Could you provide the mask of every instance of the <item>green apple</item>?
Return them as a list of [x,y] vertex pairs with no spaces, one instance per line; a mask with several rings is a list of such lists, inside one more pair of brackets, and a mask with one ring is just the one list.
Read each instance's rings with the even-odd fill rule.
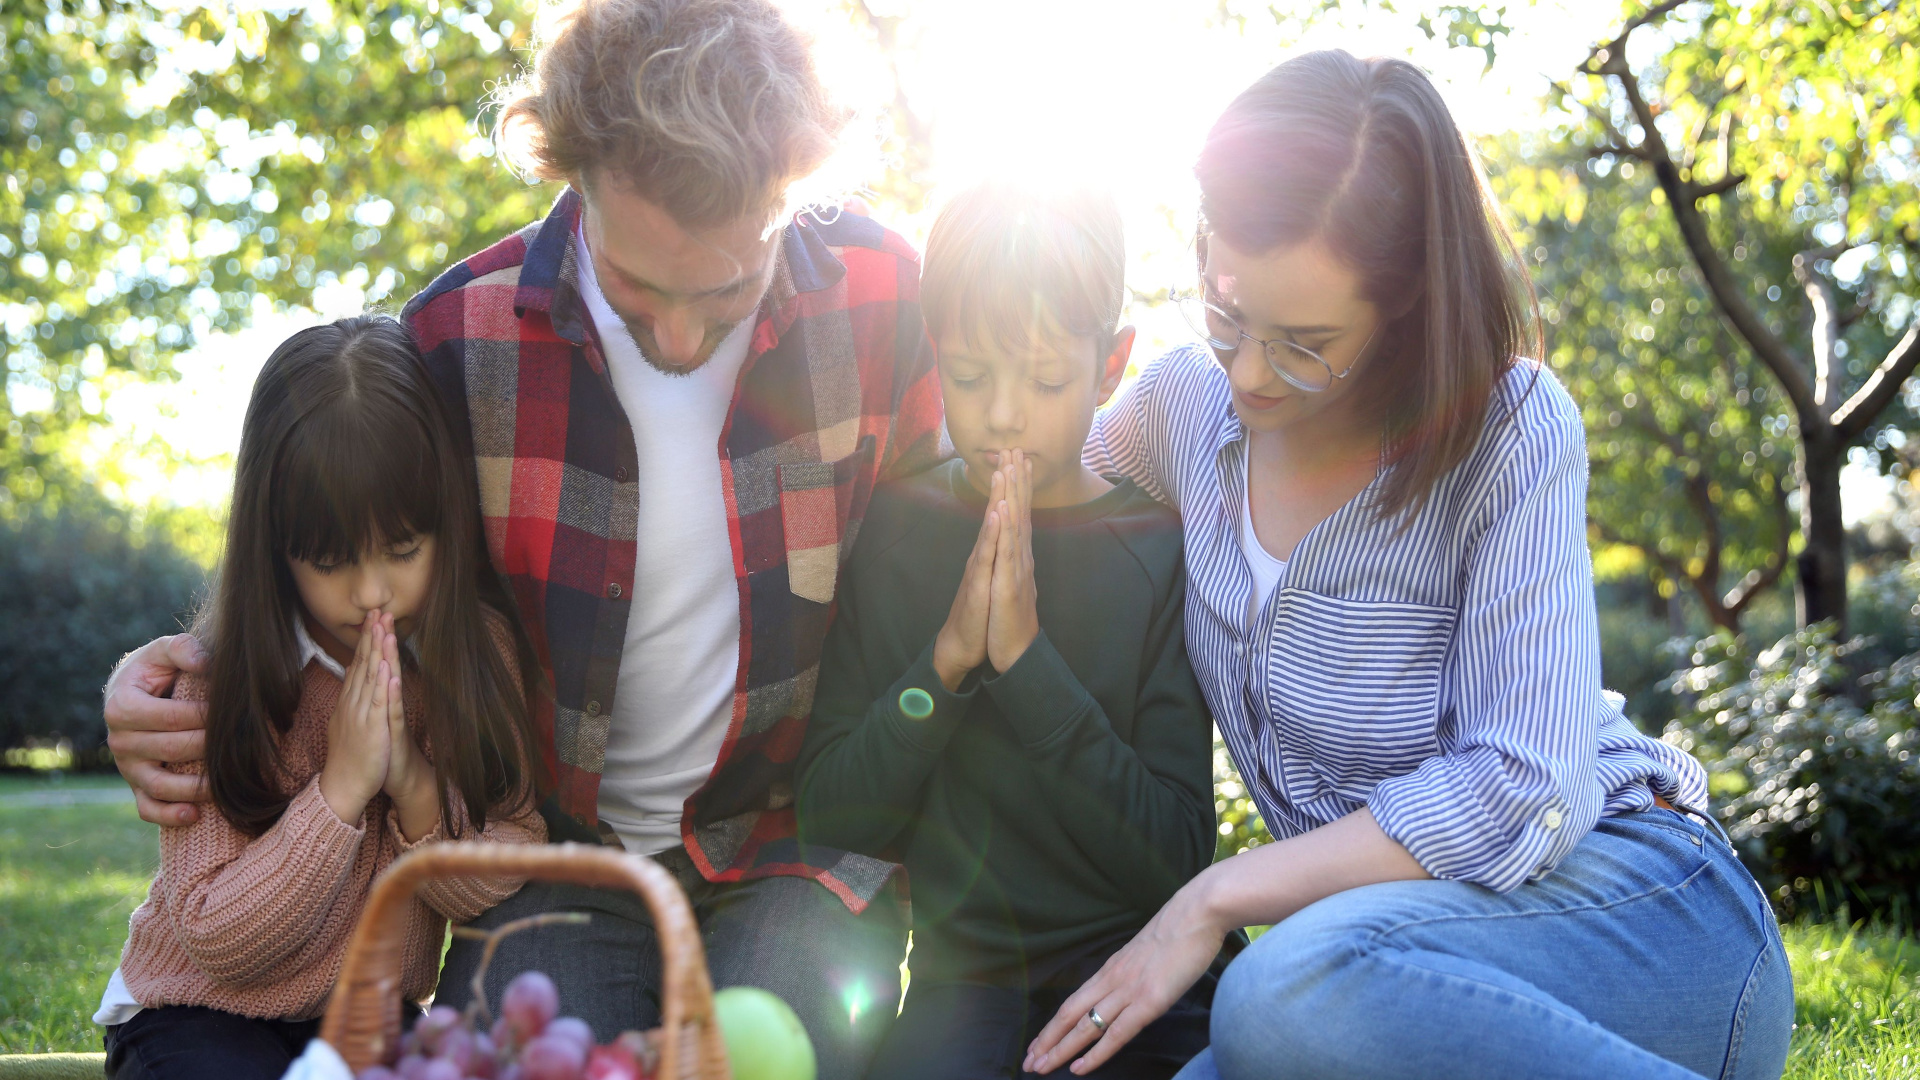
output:
[[734,1080],[816,1080],[816,1058],[811,1042],[797,1015],[781,998],[763,989],[743,986],[724,989],[715,994],[715,1009]]

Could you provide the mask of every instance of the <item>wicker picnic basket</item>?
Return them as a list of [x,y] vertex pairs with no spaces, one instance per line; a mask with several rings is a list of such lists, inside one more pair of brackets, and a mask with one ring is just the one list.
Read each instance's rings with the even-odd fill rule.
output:
[[399,983],[407,904],[425,881],[451,877],[516,877],[631,890],[645,900],[655,924],[663,960],[662,1027],[646,1034],[657,1055],[660,1080],[732,1080],[714,1011],[713,991],[696,923],[686,897],[673,877],[650,859],[579,844],[515,845],[472,842],[432,845],[411,851],[395,861],[378,877],[346,953],[319,1033],[355,1072],[388,1059],[398,1037]]

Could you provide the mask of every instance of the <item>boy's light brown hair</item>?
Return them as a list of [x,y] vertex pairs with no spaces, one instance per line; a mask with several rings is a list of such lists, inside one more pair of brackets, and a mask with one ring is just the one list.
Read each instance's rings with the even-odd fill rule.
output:
[[1124,228],[1119,208],[1110,193],[1086,187],[1050,189],[998,182],[975,185],[956,196],[937,216],[925,248],[920,297],[925,320],[935,339],[955,333],[970,345],[989,344],[1013,352],[1062,343],[1062,337],[1092,337],[1098,362],[1110,353],[1125,302]]
[[658,205],[685,228],[712,228],[750,217],[771,221],[786,208],[789,184],[816,171],[831,155],[852,114],[835,103],[816,72],[810,41],[767,0],[573,0],[546,9],[533,71],[495,96],[501,108],[494,136],[504,156],[522,175],[561,182],[608,178]]

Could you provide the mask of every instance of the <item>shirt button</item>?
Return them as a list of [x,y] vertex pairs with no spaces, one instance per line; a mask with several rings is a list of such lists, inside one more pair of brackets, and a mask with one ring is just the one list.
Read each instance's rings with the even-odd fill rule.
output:
[[596,700],[587,702],[586,711],[586,715],[590,717],[597,717],[600,713],[601,707],[599,702]]
[[1542,821],[1546,828],[1553,830],[1560,828],[1563,822],[1563,814],[1556,808],[1549,808],[1543,814]]
[[622,595],[622,591],[621,586],[617,583],[610,583],[607,588],[607,593],[610,598],[617,599]]
[[626,467],[622,466],[616,468],[615,473],[615,480],[622,482],[628,480],[628,471]]
[[1233,650],[1236,657],[1244,657],[1246,650],[1244,645],[1240,643],[1235,643]]

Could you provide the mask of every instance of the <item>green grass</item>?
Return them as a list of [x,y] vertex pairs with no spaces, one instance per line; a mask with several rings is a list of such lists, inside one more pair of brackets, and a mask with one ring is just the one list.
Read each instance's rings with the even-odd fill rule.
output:
[[1827,925],[1789,926],[1784,935],[1795,980],[1797,1021],[1787,1075],[1795,1080],[1838,1080],[1842,1078],[1904,1078],[1920,1074],[1920,943],[1881,929]]
[[[158,854],[153,828],[139,821],[130,802],[60,807],[21,807],[6,796],[60,790],[114,790],[120,781],[111,777],[50,781],[0,775],[0,1053],[99,1050],[99,1031],[89,1020],[120,952],[129,915],[143,898]],[[1837,925],[1788,926],[1785,935],[1797,986],[1798,1018],[1787,1076],[1792,1080],[1920,1077],[1920,943],[1883,929]]]
[[130,799],[118,804],[88,804],[59,807],[16,805],[7,796],[64,789],[100,790],[123,785],[116,776],[53,781],[0,776],[0,1053],[100,1050],[100,1030],[90,1020],[124,942],[129,916],[144,897],[159,854],[155,830],[138,819]]

